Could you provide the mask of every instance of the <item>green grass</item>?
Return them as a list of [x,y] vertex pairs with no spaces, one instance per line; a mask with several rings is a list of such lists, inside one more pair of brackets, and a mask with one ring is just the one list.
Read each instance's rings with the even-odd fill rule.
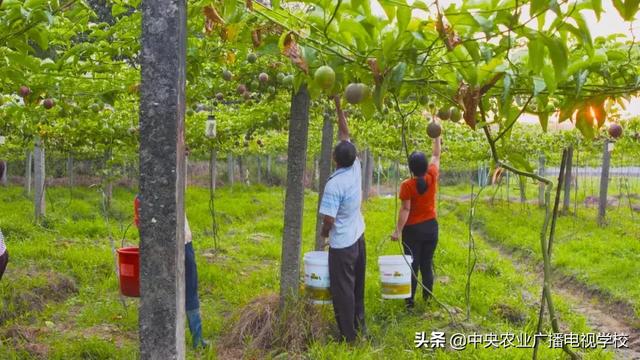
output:
[[[635,307],[636,317],[640,316],[640,282],[629,279],[637,279],[640,274],[640,226],[629,216],[628,209],[609,209],[610,224],[605,227],[597,226],[593,210],[579,209],[577,216],[559,216],[553,250],[552,264],[562,274],[572,276],[591,288],[598,289],[614,298],[631,304]],[[518,205],[501,202],[493,205],[481,204],[478,208],[476,214],[478,222],[487,235],[503,244],[507,248],[521,251],[537,261],[542,262],[540,247],[539,232],[545,212],[536,206],[530,206],[523,209]]]
[[[44,226],[34,226],[30,200],[24,197],[19,187],[0,188],[0,225],[7,238],[11,261],[0,287],[0,315],[5,312],[9,314],[0,328],[0,359],[20,359],[43,354],[52,359],[137,359],[137,300],[128,298],[126,310],[120,301],[108,234],[112,233],[117,243],[137,244],[137,231],[132,227],[124,236],[124,231],[131,222],[133,191],[116,188],[108,229],[101,213],[99,192],[91,189],[74,189],[72,200],[68,188],[48,188],[48,216]],[[197,256],[205,337],[213,341],[213,348],[197,353],[189,350],[188,358],[216,358],[216,343],[230,328],[229,322],[236,311],[256,297],[278,290],[284,191],[280,188],[255,187],[220,188],[216,202],[223,254],[212,252],[207,189],[189,188],[187,195],[187,212],[192,228]],[[529,359],[532,351],[520,349],[468,349],[463,352],[415,349],[413,341],[416,331],[453,331],[444,312],[434,303],[424,304],[419,297],[415,313],[406,313],[402,301],[380,300],[377,255],[400,253],[399,244],[386,240],[394,225],[394,201],[390,199],[374,199],[365,205],[367,253],[366,304],[370,339],[354,347],[335,342],[312,344],[306,357],[313,359],[416,359],[421,358],[456,359]],[[473,276],[471,306],[472,319],[469,330],[481,333],[532,332],[537,314],[536,305],[526,298],[539,299],[540,286],[478,238],[479,270]],[[440,210],[441,237],[436,254],[435,267],[438,278],[434,293],[442,301],[458,311],[465,308],[464,293],[466,276],[467,244],[466,225],[456,216],[463,208],[453,203],[442,203]],[[317,195],[308,191],[305,202],[303,237],[303,249],[308,252],[313,246]],[[584,318],[570,311],[570,304],[557,297],[557,307],[565,328],[577,332],[589,332]],[[542,346],[541,359],[562,359],[561,352]],[[612,353],[599,351],[585,353],[588,359],[611,359]],[[323,310],[331,317],[331,306]]]

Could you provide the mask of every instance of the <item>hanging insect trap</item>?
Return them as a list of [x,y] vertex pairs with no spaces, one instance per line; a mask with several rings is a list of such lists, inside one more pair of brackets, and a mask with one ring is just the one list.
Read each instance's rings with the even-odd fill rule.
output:
[[205,133],[206,137],[211,138],[215,138],[216,136],[216,120],[214,115],[209,115],[207,120],[206,121]]

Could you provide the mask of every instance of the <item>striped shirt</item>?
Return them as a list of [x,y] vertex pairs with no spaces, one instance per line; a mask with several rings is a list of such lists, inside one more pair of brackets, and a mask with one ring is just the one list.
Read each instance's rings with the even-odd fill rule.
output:
[[0,256],[4,254],[6,250],[6,247],[4,241],[4,237],[2,232],[0,229]]

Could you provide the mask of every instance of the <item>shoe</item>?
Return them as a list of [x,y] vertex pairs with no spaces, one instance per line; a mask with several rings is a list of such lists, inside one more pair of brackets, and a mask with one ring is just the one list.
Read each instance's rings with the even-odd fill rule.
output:
[[202,337],[202,323],[199,309],[194,309],[196,310],[187,311],[187,318],[190,331],[192,338],[193,349],[196,349],[200,347],[205,348],[209,345]]
[[405,305],[408,311],[414,309],[415,305],[414,300],[412,298],[409,298],[405,299]]

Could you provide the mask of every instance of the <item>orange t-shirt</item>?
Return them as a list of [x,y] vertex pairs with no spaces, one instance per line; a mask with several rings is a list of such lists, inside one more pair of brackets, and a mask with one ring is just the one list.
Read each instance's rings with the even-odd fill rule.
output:
[[436,217],[436,213],[435,198],[439,173],[438,169],[435,165],[431,164],[428,168],[425,178],[427,185],[427,191],[421,195],[418,192],[416,178],[410,178],[401,183],[399,197],[402,200],[411,200],[411,206],[409,216],[406,225],[411,225],[420,223],[437,218]]

